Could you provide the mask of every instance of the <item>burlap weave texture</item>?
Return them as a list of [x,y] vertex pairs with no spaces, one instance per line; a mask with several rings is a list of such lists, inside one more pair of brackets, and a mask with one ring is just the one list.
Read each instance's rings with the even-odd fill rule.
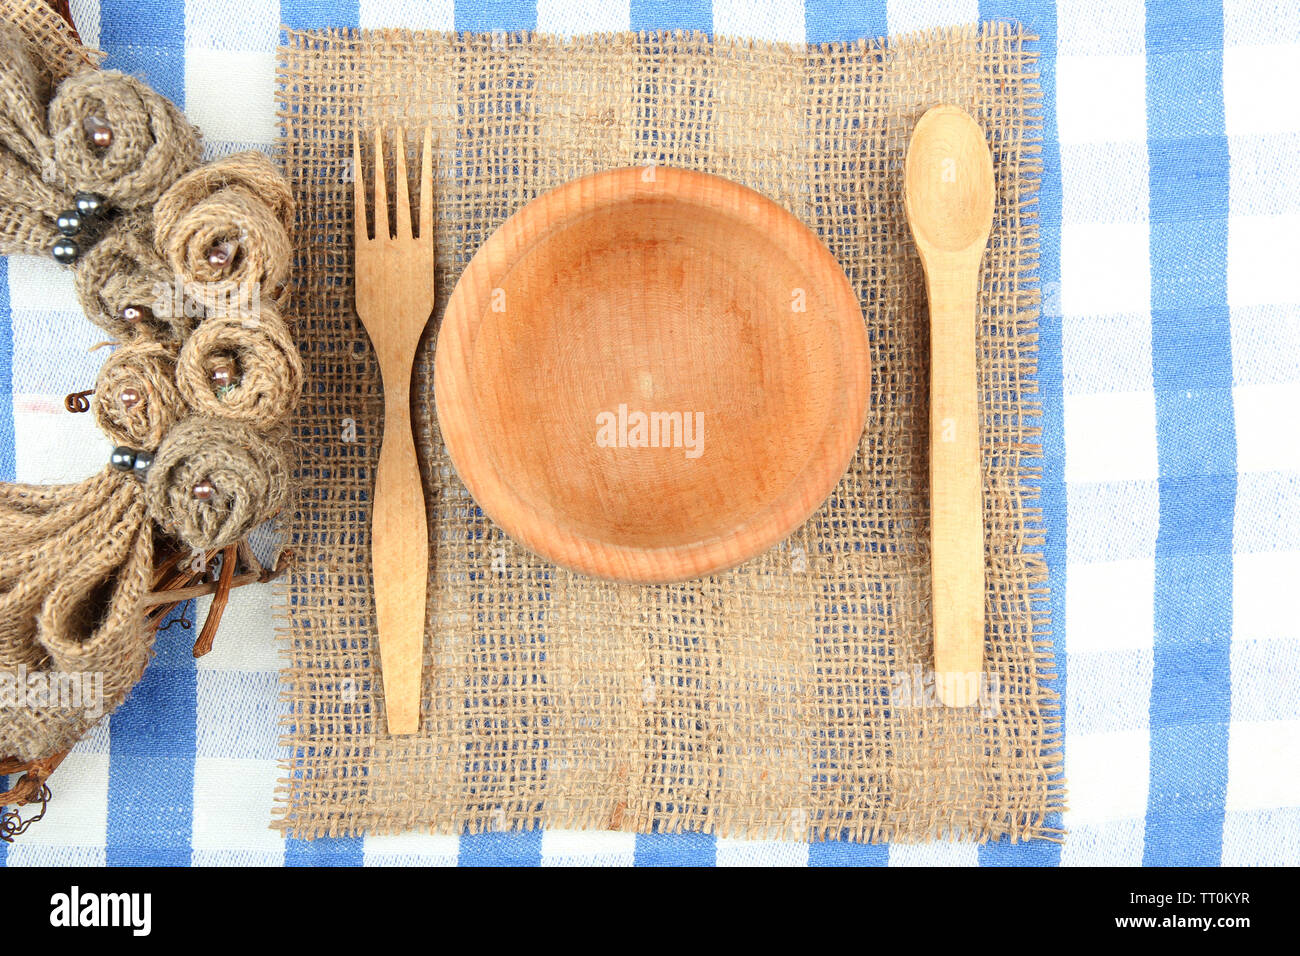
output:
[[[712,831],[725,836],[894,840],[1055,837],[1046,816],[1063,802],[1055,694],[1043,683],[1051,671],[1036,494],[1038,437],[1034,374],[1037,305],[1033,204],[1038,166],[1037,89],[1027,39],[1015,25],[992,24],[847,46],[803,47],[664,34],[561,38],[533,35],[288,31],[280,69],[285,156],[297,206],[293,310],[308,380],[296,421],[301,502],[289,525],[298,563],[281,591],[289,756],[275,823],[298,837],[423,829],[450,833],[535,827]],[[788,541],[734,571],[685,584],[640,588],[590,580],[556,568],[518,548],[476,509],[451,467],[433,419],[432,331],[460,272],[490,233],[529,199],[574,177],[612,167],[654,164],[698,168],[739,181],[782,204],[821,235],[861,297],[872,343],[872,409],[858,455],[830,500]],[[902,167],[910,131],[927,106],[951,101],[977,115],[994,153],[999,198],[983,279],[980,374],[985,480],[988,693],[982,710],[946,710],[929,701],[922,676],[931,667],[927,499],[927,326],[923,278],[902,210]],[[368,566],[368,506],[383,411],[377,366],[352,306],[351,129],[404,124],[413,150],[417,130],[430,123],[438,148],[436,181],[438,306],[416,374],[417,434],[424,463],[432,545],[422,730],[414,739],[385,736]]]

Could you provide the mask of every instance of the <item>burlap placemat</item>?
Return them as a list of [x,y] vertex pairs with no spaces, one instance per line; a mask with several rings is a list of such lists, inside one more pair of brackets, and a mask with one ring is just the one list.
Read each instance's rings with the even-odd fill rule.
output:
[[[729,836],[874,840],[1055,837],[1044,816],[1062,805],[1056,696],[1042,682],[1051,668],[1036,496],[1037,409],[1032,399],[1037,305],[1033,203],[1038,162],[1035,76],[1021,29],[1001,23],[847,46],[804,47],[669,35],[619,35],[584,38],[391,32],[288,32],[280,67],[285,157],[298,204],[296,318],[309,378],[299,417],[301,503],[289,522],[298,564],[282,590],[290,756],[274,823],[299,837],[421,829],[452,833],[539,827],[712,832]],[[787,542],[728,574],[673,586],[622,586],[581,578],[526,554],[481,515],[452,470],[432,416],[432,333],[415,376],[433,546],[422,733],[397,740],[385,736],[368,567],[368,500],[378,449],[381,396],[376,362],[353,311],[350,130],[379,124],[432,125],[439,150],[436,188],[439,310],[474,251],[507,216],[543,191],[583,174],[622,165],[657,163],[709,170],[763,192],[814,228],[841,262],[863,301],[874,354],[872,409],[858,457],[827,504]],[[922,676],[931,667],[927,498],[927,330],[923,278],[903,215],[901,187],[906,142],[924,108],[945,100],[977,113],[995,154],[997,214],[983,280],[982,370],[989,689],[983,710],[934,706]]]

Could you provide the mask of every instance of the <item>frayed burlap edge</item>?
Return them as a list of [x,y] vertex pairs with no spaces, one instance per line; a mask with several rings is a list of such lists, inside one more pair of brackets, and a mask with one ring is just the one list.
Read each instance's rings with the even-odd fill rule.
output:
[[42,69],[47,79],[56,84],[67,76],[84,70],[97,68],[104,57],[103,52],[83,45],[77,40],[69,26],[53,9],[46,0],[0,0],[0,17],[17,26],[39,58]]

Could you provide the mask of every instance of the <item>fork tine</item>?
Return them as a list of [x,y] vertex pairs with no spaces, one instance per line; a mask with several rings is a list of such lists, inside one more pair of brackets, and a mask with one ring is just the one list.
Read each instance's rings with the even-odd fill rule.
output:
[[382,126],[375,126],[375,173],[374,196],[375,211],[374,215],[376,240],[384,240],[391,237],[391,230],[388,218],[388,208]]
[[355,219],[354,233],[357,244],[369,239],[366,215],[366,205],[365,188],[359,130],[354,126],[352,138],[353,144],[354,213]]
[[421,160],[419,231],[421,241],[432,241],[433,228],[432,141],[431,127],[426,126],[424,131]]
[[411,215],[406,160],[406,140],[404,127],[398,126],[395,147],[396,169],[396,225],[395,234],[398,239],[411,239]]

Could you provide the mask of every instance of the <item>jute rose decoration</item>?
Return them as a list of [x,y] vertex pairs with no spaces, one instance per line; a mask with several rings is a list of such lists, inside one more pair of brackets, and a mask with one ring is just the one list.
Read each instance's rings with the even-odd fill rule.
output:
[[[292,200],[286,184],[267,156],[251,151],[200,165],[200,136],[176,106],[135,77],[89,67],[51,85],[18,29],[0,22],[0,252],[47,255],[70,268],[85,316],[113,338],[93,391],[68,397],[70,410],[90,410],[116,447],[106,468],[86,481],[67,486],[0,485],[0,673],[19,681],[32,674],[94,673],[101,682],[102,706],[88,709],[78,701],[5,709],[0,724],[0,772],[29,771],[24,784],[0,796],[0,805],[48,797],[43,782],[63,755],[96,721],[123,702],[152,653],[153,633],[165,611],[198,589],[207,563],[222,555],[217,601],[195,647],[196,656],[210,647],[213,629],[238,566],[255,568],[254,579],[267,577],[244,540],[249,531],[277,513],[288,500],[287,419],[302,392],[302,366],[289,328],[278,310],[289,276]],[[0,822],[0,839],[9,839],[24,826],[8,816]]]

